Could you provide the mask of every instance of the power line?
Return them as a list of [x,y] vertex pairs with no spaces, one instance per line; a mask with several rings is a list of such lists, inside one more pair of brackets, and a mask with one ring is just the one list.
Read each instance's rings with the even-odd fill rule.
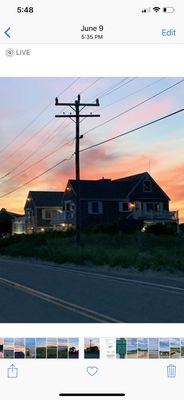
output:
[[71,108],[75,112],[68,114],[62,113],[64,114],[55,115],[56,118],[69,118],[74,122],[76,126],[75,145],[75,163],[76,185],[76,240],[77,244],[80,244],[81,232],[81,220],[80,216],[81,212],[80,197],[80,140],[82,137],[80,134],[80,122],[81,118],[91,118],[100,117],[100,114],[81,114],[82,110],[88,107],[99,107],[99,99],[96,99],[96,103],[87,103],[81,102],[81,97],[79,94],[75,102],[68,102],[60,103],[56,97],[55,102],[55,106],[66,106]]
[[[7,157],[6,156],[6,161],[13,156],[14,156],[15,152],[23,148],[24,147],[35,137],[52,122],[55,118],[53,117],[42,127],[32,135],[31,136],[27,141],[22,144],[17,148]],[[17,135],[9,145],[6,145],[9,147],[10,144],[13,144],[16,139],[28,128],[35,122],[37,118],[47,110],[53,103],[53,101],[52,101],[35,117],[35,119],[30,122],[20,133],[20,134]],[[59,95],[59,96],[63,94],[74,85],[75,85],[76,82],[82,78],[76,78],[73,82],[62,91]],[[0,152],[0,154],[3,150],[3,148]]]
[[[47,122],[44,126],[37,131],[25,142],[19,146],[16,150],[16,151],[20,150],[24,147],[35,137],[52,122],[55,118],[53,117],[52,119]],[[10,175],[13,172],[33,155],[38,152],[35,149],[33,152],[14,168],[10,171],[9,171],[4,175],[1,177],[0,178],[0,179],[4,179],[5,177]],[[104,78],[99,77],[101,78],[98,78],[93,82],[81,91],[81,94],[88,90],[93,86],[99,81]],[[6,156],[6,161],[13,156],[14,156],[15,152],[15,151],[12,153],[7,157]],[[59,130],[63,124],[62,122],[56,129],[55,129],[53,133]],[[52,137],[48,142],[44,143],[46,145],[50,143],[53,139]],[[70,120],[69,123],[63,128],[65,129],[71,124]],[[129,78],[125,78],[119,82],[118,83],[118,85],[123,81]],[[73,83],[74,84],[81,78],[77,78]],[[49,107],[52,103],[52,102],[44,109],[44,110]],[[69,85],[68,89],[72,86],[72,85],[73,84]],[[65,92],[67,89],[66,87]],[[117,85],[117,84],[115,85],[116,87]],[[113,89],[113,88],[114,87],[110,88]],[[61,95],[63,93],[62,91]],[[41,114],[40,112],[39,116]],[[107,90],[105,93],[106,94]]]
[[[0,181],[1,180],[5,178],[11,174],[11,173],[15,171],[22,165],[38,152],[40,149],[40,145],[35,151],[35,149],[19,163],[13,168],[10,170],[4,175],[0,177]],[[57,131],[59,130],[61,123],[52,133],[52,134]],[[45,146],[42,146],[42,150],[43,148]],[[6,179],[6,181],[4,183],[8,181]],[[21,173],[17,174],[18,175]],[[10,178],[11,179],[14,177]]]
[[17,191],[18,190],[19,190],[32,182],[41,177],[58,166],[67,161],[69,161],[73,158],[74,154],[74,152],[70,157],[66,158],[59,162],[55,164],[51,167],[44,171],[40,174],[32,178],[32,179],[21,185],[15,189],[8,192],[0,196],[0,198],[6,197],[11,194]]
[[[0,178],[1,179],[2,179],[8,176],[27,161],[29,159],[40,149],[38,148],[36,152],[35,150],[22,161],[15,167]],[[174,86],[175,86],[183,81],[183,79],[175,84],[154,95],[140,103],[137,104],[128,110],[125,110],[123,113],[126,113],[131,110],[139,106],[148,101],[152,98],[157,96]],[[84,91],[86,90],[102,78],[98,78],[97,80],[84,89]],[[12,179],[14,179],[14,177],[19,175],[22,173],[24,173],[25,169],[18,174],[13,176]],[[56,128],[54,132],[55,132],[59,130],[60,126]],[[31,168],[31,166],[27,168],[26,169],[26,170]],[[64,129],[71,123],[69,121],[69,123]],[[47,144],[52,140],[51,138]],[[63,145],[63,146],[67,145],[68,141],[67,143]],[[36,162],[38,163],[41,161],[39,160]],[[36,165],[35,164],[34,162],[32,166]],[[107,123],[107,121],[103,123],[103,124]],[[84,134],[86,134],[90,131],[88,131]],[[49,158],[50,154],[50,152],[48,155]],[[113,119],[115,118],[114,116]],[[97,128],[96,126],[95,129]],[[62,147],[61,145],[60,148]],[[46,158],[45,156],[44,159]],[[7,182],[6,180],[5,183]],[[116,84],[115,86],[117,86]],[[122,115],[122,113],[120,114]],[[101,127],[101,124],[100,125]],[[93,131],[93,128],[92,129]],[[54,152],[55,154],[55,151]]]
[[112,141],[118,138],[129,134],[141,129],[149,126],[155,123],[163,120],[173,116],[180,113],[184,111],[184,108],[183,108],[171,113],[166,115],[155,120],[144,124],[138,127],[132,129],[123,133],[117,135],[113,137],[102,141],[88,147],[81,150],[79,151],[82,152],[83,152],[99,146]]
[[[1,149],[0,150],[0,154],[16,141],[35,121],[53,104],[53,101],[52,101],[40,111],[25,127],[13,138],[11,142],[10,142],[5,146]],[[59,96],[63,95],[67,90],[77,82],[80,78],[77,78],[68,86],[60,93],[57,95]]]
[[[22,149],[26,145],[36,136],[44,129],[51,124],[54,120],[54,118],[52,118],[52,119],[48,121],[45,125],[33,134],[25,143],[20,145],[16,150],[9,155],[7,156],[5,160],[7,161],[8,160],[13,156],[14,156],[16,152]],[[7,174],[1,177],[0,178],[0,179],[4,178]]]
[[[42,158],[43,159],[37,161],[37,162],[32,165],[34,165],[42,161],[47,158],[52,154],[56,153],[58,151],[58,147],[57,150],[54,151],[50,153],[46,156]],[[95,80],[96,81],[92,83],[86,88],[80,93],[82,93],[87,90],[95,84],[101,79],[103,78],[99,78]],[[4,176],[4,177],[8,175],[12,172],[17,168],[18,168],[18,166],[16,167]],[[16,189],[12,191],[11,192],[12,193],[17,190],[24,186],[25,185],[21,186],[23,185],[20,186]],[[62,146],[63,147],[70,143],[71,141],[67,143]],[[26,183],[27,184],[29,183],[32,182],[32,180]],[[0,196],[0,198],[6,196],[4,195],[2,196]],[[11,193],[10,192],[9,191],[7,195]],[[60,164],[61,163],[57,164],[56,165],[56,166]],[[29,166],[26,170],[30,168]],[[17,176],[20,174],[15,175]],[[37,179],[37,178],[38,177],[34,178]],[[8,182],[10,180],[9,178]],[[51,169],[47,170],[48,171]],[[5,183],[7,182],[6,180]],[[27,158],[26,159],[27,161]],[[20,164],[19,165],[20,167]],[[25,170],[24,171],[25,173]]]
[[97,129],[97,128],[101,127],[110,122],[129,112],[138,107],[155,98],[169,90],[178,85],[184,82],[184,79],[183,79],[178,82],[164,89],[148,98],[140,102],[126,110],[120,113],[109,119],[98,125],[97,126],[90,129],[83,134],[83,136],[84,136],[92,131]]
[[[107,105],[105,105],[100,109],[102,110],[111,106],[121,101],[126,99],[131,96],[136,94],[152,86],[165,79],[163,76],[162,78],[160,78],[154,82],[151,83],[145,86],[144,87],[137,90],[123,97],[122,98],[115,101]],[[83,121],[84,120],[80,121],[83,122]],[[136,77],[135,79],[137,79]],[[100,96],[99,98],[101,98]]]
[[120,89],[120,88],[125,86],[138,78],[134,77],[132,78],[124,78],[126,79],[124,80],[129,79],[128,82],[123,83],[119,86],[115,88],[100,96],[98,97],[102,99],[103,98],[110,94],[111,94],[116,91]]
[[[5,150],[11,145],[32,125],[47,109],[51,104],[52,106],[52,102],[50,102],[45,108],[41,110],[41,111],[34,119],[30,121],[30,123],[26,125],[23,129],[14,139],[1,149],[0,148],[0,153],[1,153]],[[27,144],[44,129],[55,119],[53,118],[50,120],[24,143],[19,146],[16,150],[17,151],[23,148]],[[84,89],[81,92],[81,94],[88,90],[90,88],[103,78],[99,77],[101,78],[98,78]],[[64,91],[57,95],[60,96],[65,92],[79,80],[82,78],[76,78],[68,87],[64,89]],[[7,157],[6,158],[7,161],[10,158],[14,155],[14,152]],[[120,85],[118,84],[129,78],[125,78],[118,82],[119,83],[114,86]],[[113,87],[108,90],[108,91],[102,92],[102,96],[106,94],[110,89],[113,89]],[[67,127],[70,123],[70,121],[68,125],[67,123]],[[0,179],[3,178],[2,176]]]
[[[122,79],[114,85],[112,85],[109,89],[105,89],[105,91],[103,91],[98,94],[98,98],[101,98],[107,94],[105,93],[107,93],[112,90],[114,89],[122,83],[129,79],[130,78],[126,77]],[[91,99],[92,102],[94,99]]]
[[[129,134],[142,129],[153,124],[171,117],[178,114],[182,112],[184,112],[184,108],[177,110],[174,112],[166,115],[150,122],[142,125],[133,129],[117,135],[113,137],[97,143],[81,150],[79,151],[82,152],[87,151],[91,149],[109,142],[121,137]],[[21,188],[32,182],[58,166],[59,165],[66,161],[70,161],[73,158],[75,153],[73,153],[70,157],[66,158],[44,171],[40,174],[15,189],[0,196],[0,198],[6,197],[7,196],[17,191]]]
[[25,169],[14,175],[5,181],[1,183],[0,184],[6,184],[11,180],[12,180],[17,177],[20,176],[26,172],[33,167],[37,165],[48,158],[52,155],[56,154],[58,151],[65,147],[73,144],[74,143],[74,139],[71,140],[63,144],[56,149],[51,152],[42,158],[35,162],[29,166],[25,168]]
[[86,88],[80,92],[82,94],[86,91],[88,90],[98,82],[102,79],[104,78],[100,77],[98,78],[93,82]]
[[[5,178],[15,171],[22,165],[27,161],[40,150],[40,147],[38,147],[35,151],[35,149],[19,163],[13,168],[4,175],[0,177],[0,180]],[[3,184],[8,182],[16,177],[20,175],[29,169],[33,166],[35,166],[35,164],[40,162],[40,160],[38,160],[38,161],[27,168],[21,171],[20,172],[4,182],[3,183]],[[93,86],[99,81],[103,78],[98,78],[84,89],[80,92],[83,93]],[[124,78],[119,82],[108,90],[104,92],[106,93],[109,92],[111,88],[111,91],[118,85],[123,82],[129,78]],[[64,124],[60,124],[52,133],[52,135],[60,129],[63,125]],[[55,136],[50,138],[48,142],[46,142],[46,146],[47,145],[52,141],[56,135],[53,135]],[[70,142],[64,143],[63,146],[60,146],[59,149],[65,146],[69,143],[76,139],[73,138]],[[69,121],[69,123],[65,125],[63,130],[62,131],[66,129],[71,123],[71,121]],[[35,135],[43,129],[49,124],[47,123],[44,127],[39,130]],[[50,153],[43,159],[45,159],[50,156],[51,153]],[[66,140],[68,137],[65,136],[64,140]],[[53,118],[50,122],[56,118]],[[42,150],[44,146],[42,144]],[[64,108],[64,109],[65,110],[67,107]],[[102,96],[104,93],[103,91]],[[81,123],[83,120],[82,118]]]
[[[40,149],[40,146],[36,151],[35,149],[27,156],[13,168],[2,176],[1,175],[0,180],[3,179],[8,176],[22,165],[29,159],[37,153]],[[54,120],[55,120],[55,117],[54,117],[48,122],[30,138],[22,145],[20,145],[16,151],[20,150],[21,149],[27,144],[44,129]],[[90,83],[87,87],[82,90],[81,93],[83,93],[93,86],[99,81],[103,78],[97,78],[94,82]],[[52,133],[52,134],[56,132],[60,129],[64,122],[63,120],[63,123],[58,126]],[[45,145],[49,144],[53,139],[52,137],[48,142],[46,141]],[[64,128],[63,130],[66,129],[71,122],[71,120]],[[13,153],[7,157],[6,160],[7,160],[15,153]],[[42,144],[42,150],[44,146]],[[66,138],[65,136],[64,141]],[[67,108],[66,106],[65,109]],[[56,136],[55,134],[54,137]]]
[[150,84],[145,85],[145,86],[140,88],[133,92],[109,104],[105,105],[100,109],[104,109],[113,105],[134,95],[150,87],[155,85],[159,82],[165,79],[165,77],[162,77],[155,81],[150,83]]
[[[104,92],[103,91],[101,95],[98,95],[98,98],[101,99],[105,97],[110,94],[111,94],[115,91],[127,85],[131,82],[135,80],[136,79],[138,78],[130,78],[132,79],[126,78],[122,79],[119,83],[114,86],[114,89],[112,86],[111,90],[108,90]],[[84,117],[81,121],[81,123],[82,123],[85,118]],[[128,80],[129,81],[124,83],[124,81],[127,81],[127,79],[130,79]],[[95,99],[91,100],[94,101],[95,101]],[[120,82],[122,82],[121,84],[120,86]]]
[[[22,165],[29,159],[34,155],[41,149],[39,148],[36,149],[38,150],[35,150],[29,155],[25,158],[15,167],[8,172],[3,176],[0,179],[2,179],[8,176]],[[25,172],[25,171],[29,169],[36,164],[39,163],[48,157],[52,154],[56,152],[57,152],[57,148],[56,151],[54,151],[50,153],[46,156],[34,163],[32,165],[21,171],[17,174],[15,175],[11,178],[4,182],[5,183],[11,179],[13,179],[18,176]],[[102,78],[98,78],[97,80],[84,89],[84,91],[86,90]],[[168,88],[164,89],[164,91],[165,91],[174,86],[177,84],[181,83],[183,80],[179,82],[178,82],[174,85],[173,85]],[[63,145],[59,147],[59,149],[65,146],[71,142],[66,142],[68,143],[64,143]],[[57,127],[52,134],[60,129],[61,125]],[[54,138],[52,138],[45,144],[48,144]],[[160,92],[155,95],[154,96],[154,97],[159,95],[160,93]],[[139,104],[133,107],[134,108],[141,104],[139,102]],[[147,99],[143,102],[150,100],[151,98]],[[64,129],[69,125],[68,123],[67,125]],[[127,110],[124,112],[128,112],[128,110]],[[65,139],[67,139],[66,136]],[[163,79],[162,77],[161,79]],[[117,86],[116,84],[115,86]],[[42,147],[43,149],[43,146]]]
[[[27,161],[40,150],[40,147],[38,147],[35,151],[35,149],[27,156],[13,168],[6,173],[2,176],[0,177],[0,181],[1,180],[9,176],[13,172],[15,171],[22,165]],[[21,171],[20,172],[4,182],[3,183],[3,184],[6,183],[25,172],[33,166],[38,163],[42,160],[45,159],[50,156],[54,152],[50,153],[47,156],[33,164],[27,168]],[[93,86],[99,81],[103,78],[98,78],[84,89],[80,92],[83,93]],[[107,94],[107,92],[111,91],[127,79],[129,78],[124,78],[113,87],[112,87],[104,93]],[[47,125],[56,118],[54,117],[49,123],[45,124],[43,128],[42,128],[34,134],[34,136],[47,126]],[[58,126],[52,133],[52,134],[56,132],[60,129],[64,122],[63,120],[63,123]],[[68,125],[67,123],[63,130],[67,128],[71,123],[71,121],[69,121]],[[50,143],[53,139],[52,137],[46,144],[46,145]],[[60,149],[66,145],[68,144],[68,142],[62,146],[59,147],[59,150]],[[24,145],[29,142],[29,138],[28,140]],[[66,137],[63,139],[65,140],[68,138]],[[64,109],[65,110],[67,107],[64,108]],[[76,139],[72,139],[72,141],[74,140]],[[43,150],[43,145],[42,148]]]

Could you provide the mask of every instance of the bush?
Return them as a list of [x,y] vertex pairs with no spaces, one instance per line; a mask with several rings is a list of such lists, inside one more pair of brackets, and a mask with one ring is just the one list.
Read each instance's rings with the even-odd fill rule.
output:
[[113,234],[117,233],[118,229],[117,230],[117,225],[115,224],[99,224],[97,225],[96,225],[88,229],[86,232],[91,233],[96,233],[109,234]]
[[176,223],[168,224],[158,223],[156,224],[149,225],[145,228],[145,232],[150,233],[157,235],[174,235],[177,231],[177,225]]
[[118,230],[124,233],[133,233],[137,231],[141,231],[143,227],[143,220],[139,219],[140,220],[128,219],[124,219],[118,222]]
[[21,236],[0,240],[0,254],[16,257],[34,257],[38,259],[55,262],[60,264],[65,263],[73,263],[81,265],[89,264],[98,265],[107,265],[113,267],[119,266],[123,268],[132,267],[141,270],[151,269],[158,270],[166,270],[173,271],[177,270],[184,271],[184,235],[164,235],[146,234],[141,232],[138,234],[124,234],[94,233],[82,234],[80,247],[76,243],[75,236],[71,236],[71,233],[63,232],[49,232],[47,233]]
[[184,233],[184,223],[182,223],[179,225],[179,229],[181,233]]

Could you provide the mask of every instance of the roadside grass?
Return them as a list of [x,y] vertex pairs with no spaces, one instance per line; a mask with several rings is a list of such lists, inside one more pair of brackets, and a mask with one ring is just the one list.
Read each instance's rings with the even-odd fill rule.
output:
[[35,257],[35,258],[58,263],[73,263],[83,265],[87,264],[100,265],[107,265],[113,267],[131,268],[132,267],[142,271],[147,269],[176,271],[177,270],[184,271],[184,235],[178,235],[169,236],[169,235],[158,236],[146,233],[141,233],[140,235],[132,234],[93,234],[84,234],[82,237],[81,247],[76,245],[74,234],[70,233],[52,232],[54,233],[37,234],[18,237],[14,237],[0,240],[0,254],[16,257]]

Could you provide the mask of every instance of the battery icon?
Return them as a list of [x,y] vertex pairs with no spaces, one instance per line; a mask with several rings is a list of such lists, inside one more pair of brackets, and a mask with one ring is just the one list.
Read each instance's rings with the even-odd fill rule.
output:
[[163,10],[163,12],[168,13],[173,13],[175,11],[174,7],[164,7]]

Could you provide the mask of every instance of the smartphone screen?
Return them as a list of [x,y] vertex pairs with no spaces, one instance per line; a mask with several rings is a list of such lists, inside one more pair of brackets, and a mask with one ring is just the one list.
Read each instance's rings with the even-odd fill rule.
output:
[[8,0],[1,5],[0,26],[0,394],[3,399],[28,400],[35,398],[73,400],[126,400],[181,399],[184,365],[184,157],[184,65],[183,54],[184,38],[183,21],[184,5],[178,0],[159,2],[132,1],[127,3],[117,0],[113,2],[60,1]]

